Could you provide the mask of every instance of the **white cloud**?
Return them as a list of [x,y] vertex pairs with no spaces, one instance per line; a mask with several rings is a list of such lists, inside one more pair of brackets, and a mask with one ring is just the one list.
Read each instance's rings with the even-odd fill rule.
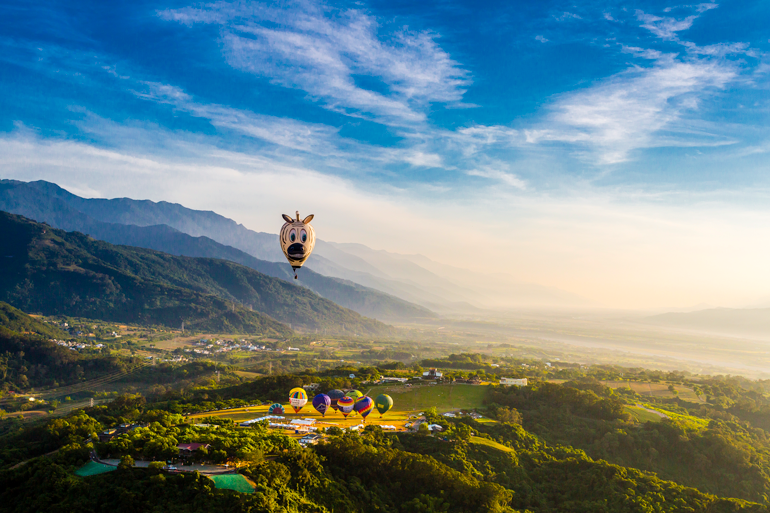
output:
[[542,43],[545,43],[549,41],[548,39],[541,35],[538,35],[534,38],[538,41]]
[[692,25],[697,16],[692,15],[680,20],[669,17],[661,17],[645,13],[641,10],[637,10],[636,15],[638,20],[643,22],[641,26],[647,29],[654,34],[662,39],[675,41],[678,40],[677,32],[683,31],[689,29]]
[[679,40],[678,33],[690,28],[700,14],[717,6],[712,3],[678,7],[697,12],[682,19],[657,16],[638,11],[635,15],[641,25],[663,40],[677,42],[686,48],[686,55],[667,54],[655,49],[620,44],[622,51],[653,62],[652,66],[644,67],[633,65],[627,70],[617,74],[586,89],[557,96],[550,107],[551,113],[543,124],[524,129],[526,141],[532,144],[547,142],[569,143],[577,148],[576,154],[585,160],[601,164],[615,164],[629,160],[632,152],[636,149],[665,146],[709,146],[735,143],[733,139],[716,137],[714,133],[689,131],[685,120],[699,109],[703,99],[712,96],[738,78],[739,64],[727,57],[737,54],[747,54],[748,45],[744,43],[717,44],[705,46]]
[[564,11],[562,14],[558,15],[554,15],[554,18],[559,21],[578,20],[582,20],[582,17],[576,14]]
[[[222,23],[222,40],[225,57],[232,66],[252,74],[263,76],[280,85],[305,91],[329,109],[391,125],[406,125],[420,123],[426,119],[424,109],[431,103],[459,103],[470,81],[468,74],[437,44],[437,35],[426,32],[414,32],[405,27],[389,31],[383,30],[375,18],[359,10],[338,10],[311,3],[290,4],[281,9],[273,5],[220,3],[197,8],[162,11],[160,17],[189,25],[195,23]],[[358,77],[367,77],[372,83],[361,81]]]
[[686,111],[696,108],[698,96],[708,94],[714,89],[722,88],[737,75],[735,71],[728,63],[709,61],[682,62],[669,57],[661,60],[650,69],[634,69],[619,74],[603,83],[584,91],[564,95],[552,105],[553,113],[549,123],[553,128],[527,131],[527,142],[552,141],[579,142],[593,149],[599,163],[608,164],[623,162],[629,158],[629,153],[636,149],[660,145],[653,140],[653,135],[681,118]]
[[490,179],[520,190],[526,190],[526,182],[514,174],[499,169],[494,167],[487,166],[485,167],[479,168],[467,171],[466,174],[470,176],[476,176]]

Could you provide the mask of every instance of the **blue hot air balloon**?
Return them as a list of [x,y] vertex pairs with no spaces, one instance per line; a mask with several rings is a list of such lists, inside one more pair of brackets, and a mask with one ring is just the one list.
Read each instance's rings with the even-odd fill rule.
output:
[[320,393],[315,396],[312,401],[312,404],[315,409],[324,416],[326,412],[331,405],[331,398],[326,394]]

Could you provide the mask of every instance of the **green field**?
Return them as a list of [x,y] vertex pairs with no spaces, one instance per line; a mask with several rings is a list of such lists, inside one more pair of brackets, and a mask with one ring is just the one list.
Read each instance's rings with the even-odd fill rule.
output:
[[497,449],[501,451],[508,452],[515,452],[514,450],[499,443],[495,441],[475,436],[470,437],[470,442],[474,444],[483,445]]
[[242,493],[253,493],[255,488],[242,474],[222,474],[220,475],[214,475],[208,476],[215,484],[216,488],[232,490]]
[[372,399],[381,393],[389,394],[394,400],[394,410],[416,412],[422,411],[427,408],[436,407],[439,413],[461,409],[470,409],[481,407],[487,387],[482,385],[449,384],[445,385],[423,385],[411,387],[399,386],[373,386],[368,394]]
[[[389,394],[394,400],[394,407],[381,418],[375,409],[368,417],[365,423],[392,425],[399,429],[404,429],[406,423],[410,421],[410,417],[431,407],[435,407],[439,413],[462,409],[470,409],[481,407],[486,389],[484,385],[425,385],[406,387],[402,385],[384,386],[377,386],[361,390],[374,399],[381,393]],[[283,415],[287,421],[299,418],[315,418],[319,427],[337,426],[344,428],[361,424],[361,417],[354,413],[345,418],[340,413],[331,411],[324,418],[308,404],[296,415],[290,407],[286,406],[287,412]],[[210,416],[229,418],[237,422],[241,422],[266,415],[268,406],[256,406],[258,407],[241,408],[196,414],[189,416],[190,421]]]
[[117,467],[100,463],[94,461],[90,461],[75,471],[75,475],[82,477],[92,476],[117,470]]
[[659,422],[664,418],[659,415],[655,413],[648,411],[643,407],[624,405],[624,411],[629,414],[633,417],[635,421],[642,423],[647,422]]

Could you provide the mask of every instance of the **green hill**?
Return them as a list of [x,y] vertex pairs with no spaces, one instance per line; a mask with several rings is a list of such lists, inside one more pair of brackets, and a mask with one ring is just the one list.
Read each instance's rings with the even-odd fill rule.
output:
[[0,215],[0,232],[5,243],[0,258],[0,299],[26,311],[104,319],[109,321],[178,326],[183,322],[192,329],[287,336],[292,332],[281,322],[306,330],[382,335],[394,332],[393,328],[340,307],[308,290],[231,262],[216,259],[179,257],[150,250],[114,245],[92,239],[82,234],[64,232],[3,211]]
[[34,334],[52,338],[69,338],[68,334],[56,327],[37,320],[23,312],[4,302],[0,302],[0,332],[13,332],[20,335],[27,334]]

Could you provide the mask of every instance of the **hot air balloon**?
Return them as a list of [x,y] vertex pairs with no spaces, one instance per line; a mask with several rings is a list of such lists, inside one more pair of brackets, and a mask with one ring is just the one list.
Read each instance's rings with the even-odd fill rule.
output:
[[391,409],[393,405],[393,400],[390,396],[385,394],[380,394],[375,400],[375,406],[381,416]]
[[337,401],[346,395],[340,389],[332,389],[327,394],[331,401],[331,407],[336,411],[338,408]]
[[316,395],[312,400],[312,404],[315,409],[324,416],[331,404],[331,398],[326,394],[321,393]]
[[308,397],[306,392],[303,388],[297,387],[290,391],[289,399],[290,405],[294,408],[295,413],[299,413],[299,412],[308,401]]
[[281,415],[285,413],[284,406],[278,403],[275,403],[270,406],[268,410],[268,414],[273,415]]
[[346,418],[353,410],[355,405],[355,401],[352,397],[344,396],[338,400],[337,404],[340,411]]
[[364,394],[357,390],[353,390],[349,392],[348,391],[347,395],[355,400],[357,400],[364,396]]
[[279,238],[281,247],[285,256],[292,267],[294,271],[294,276],[297,280],[297,271],[304,263],[310,255],[314,248],[315,240],[315,235],[313,227],[309,224],[315,215],[310,215],[301,220],[298,211],[296,211],[296,220],[285,214],[282,216],[285,222],[281,229]]
[[354,407],[355,411],[359,413],[362,417],[364,421],[374,407],[374,402],[371,398],[367,396],[363,396],[355,403]]

